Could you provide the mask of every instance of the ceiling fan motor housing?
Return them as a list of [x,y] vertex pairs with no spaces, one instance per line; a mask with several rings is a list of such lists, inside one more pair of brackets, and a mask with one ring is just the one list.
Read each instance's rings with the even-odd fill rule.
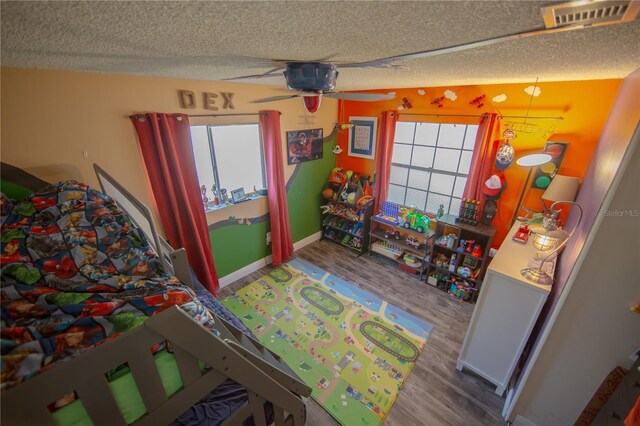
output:
[[331,91],[335,89],[336,81],[338,74],[337,68],[334,64],[317,62],[293,62],[286,64],[286,69],[284,73],[286,79],[287,85],[290,90],[305,91],[313,91],[319,93],[326,91]]

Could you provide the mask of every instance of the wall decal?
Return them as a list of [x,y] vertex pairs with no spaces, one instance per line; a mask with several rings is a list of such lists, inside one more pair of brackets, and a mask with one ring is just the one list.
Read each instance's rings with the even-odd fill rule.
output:
[[422,89],[418,89],[417,92],[420,95],[425,95],[426,93],[426,91]]
[[474,105],[478,108],[480,108],[484,106],[484,102],[486,97],[487,96],[483,94],[483,95],[477,97],[470,101],[469,104]]
[[[203,108],[208,110],[217,111],[218,109],[217,102],[220,96],[222,100],[222,109],[235,109],[233,102],[234,92],[220,92],[216,93],[206,92],[202,92]],[[188,90],[178,90],[178,95],[180,107],[184,109],[193,109],[197,107],[196,95],[195,92]]]
[[568,146],[568,143],[562,142],[556,142],[548,141],[545,146],[544,152],[552,156],[551,161],[537,168],[532,184],[532,188],[542,189],[546,189],[552,180],[558,172]]
[[405,97],[403,98],[402,99],[402,105],[403,109],[412,109],[413,107],[413,106],[410,100],[406,97]]
[[457,99],[457,95],[454,91],[450,90],[446,90],[444,93],[444,95],[446,98],[451,100],[454,101]]
[[442,102],[443,102],[445,98],[443,95],[432,100],[431,103],[433,105],[437,105],[438,108],[442,108],[443,106]]
[[492,101],[496,103],[500,103],[505,101],[506,99],[507,101],[507,95],[505,94],[501,94],[492,98]]
[[536,86],[529,86],[523,90],[527,93],[527,94],[531,96],[537,97],[541,94],[541,90],[540,87]]

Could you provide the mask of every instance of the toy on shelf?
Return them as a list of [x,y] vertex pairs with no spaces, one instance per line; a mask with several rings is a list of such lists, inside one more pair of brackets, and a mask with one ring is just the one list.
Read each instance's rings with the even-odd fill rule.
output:
[[391,258],[396,259],[402,255],[403,251],[402,247],[387,241],[383,240],[379,240],[371,245],[371,250],[384,255]]
[[448,293],[452,296],[460,301],[467,301],[471,299],[471,294],[474,289],[465,281],[461,280],[452,279],[449,288]]
[[413,210],[403,216],[402,226],[407,229],[413,229],[420,233],[424,232],[430,228],[430,219],[427,214],[416,210]]
[[386,229],[385,230],[385,238],[389,239],[390,238],[394,238],[397,240],[399,240],[400,236],[400,234],[398,230],[388,228]]
[[466,250],[466,241],[468,240],[462,239],[461,238],[459,245],[459,246],[456,250],[460,252],[465,252]]
[[455,222],[461,222],[476,226],[479,222],[480,212],[480,201],[466,198],[463,198],[461,203],[458,217]]
[[419,249],[420,248],[422,244],[419,240],[419,239],[413,236],[408,236],[406,240],[407,245],[408,245],[415,248],[415,249]]
[[376,219],[388,224],[393,225],[398,225],[399,222],[398,215],[400,207],[399,205],[386,201],[383,201],[381,209],[381,213],[376,216]]
[[457,274],[461,276],[466,278],[470,278],[472,276],[472,272],[470,268],[465,266],[459,266],[456,271]]
[[422,264],[422,263],[418,257],[410,253],[406,253],[403,257],[404,262],[409,266],[415,268],[419,268]]
[[433,262],[437,267],[444,268],[446,269],[449,265],[450,259],[440,252],[433,260]]
[[475,243],[472,250],[471,254],[473,257],[480,258],[482,257],[482,249],[479,243]]
[[476,242],[475,240],[467,240],[466,247],[465,251],[470,254],[472,253],[473,249],[473,247]]

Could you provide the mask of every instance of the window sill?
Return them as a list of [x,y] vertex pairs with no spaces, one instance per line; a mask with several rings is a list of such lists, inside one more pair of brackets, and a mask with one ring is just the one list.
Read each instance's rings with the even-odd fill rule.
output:
[[205,207],[205,213],[216,212],[224,209],[242,204],[259,199],[266,198],[266,195],[252,194],[254,195],[247,195],[247,200],[237,203],[228,202],[223,204],[215,205],[211,202],[208,203],[207,207]]

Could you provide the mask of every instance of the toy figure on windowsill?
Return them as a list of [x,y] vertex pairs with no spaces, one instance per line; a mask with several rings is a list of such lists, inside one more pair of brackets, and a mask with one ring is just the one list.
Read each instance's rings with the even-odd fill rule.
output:
[[220,201],[217,195],[217,188],[215,184],[213,184],[211,190],[213,194],[213,203],[216,207],[217,206],[220,204]]
[[200,188],[202,196],[202,201],[206,209],[208,206],[209,200],[206,194],[206,192],[207,190],[205,185],[202,185]]

